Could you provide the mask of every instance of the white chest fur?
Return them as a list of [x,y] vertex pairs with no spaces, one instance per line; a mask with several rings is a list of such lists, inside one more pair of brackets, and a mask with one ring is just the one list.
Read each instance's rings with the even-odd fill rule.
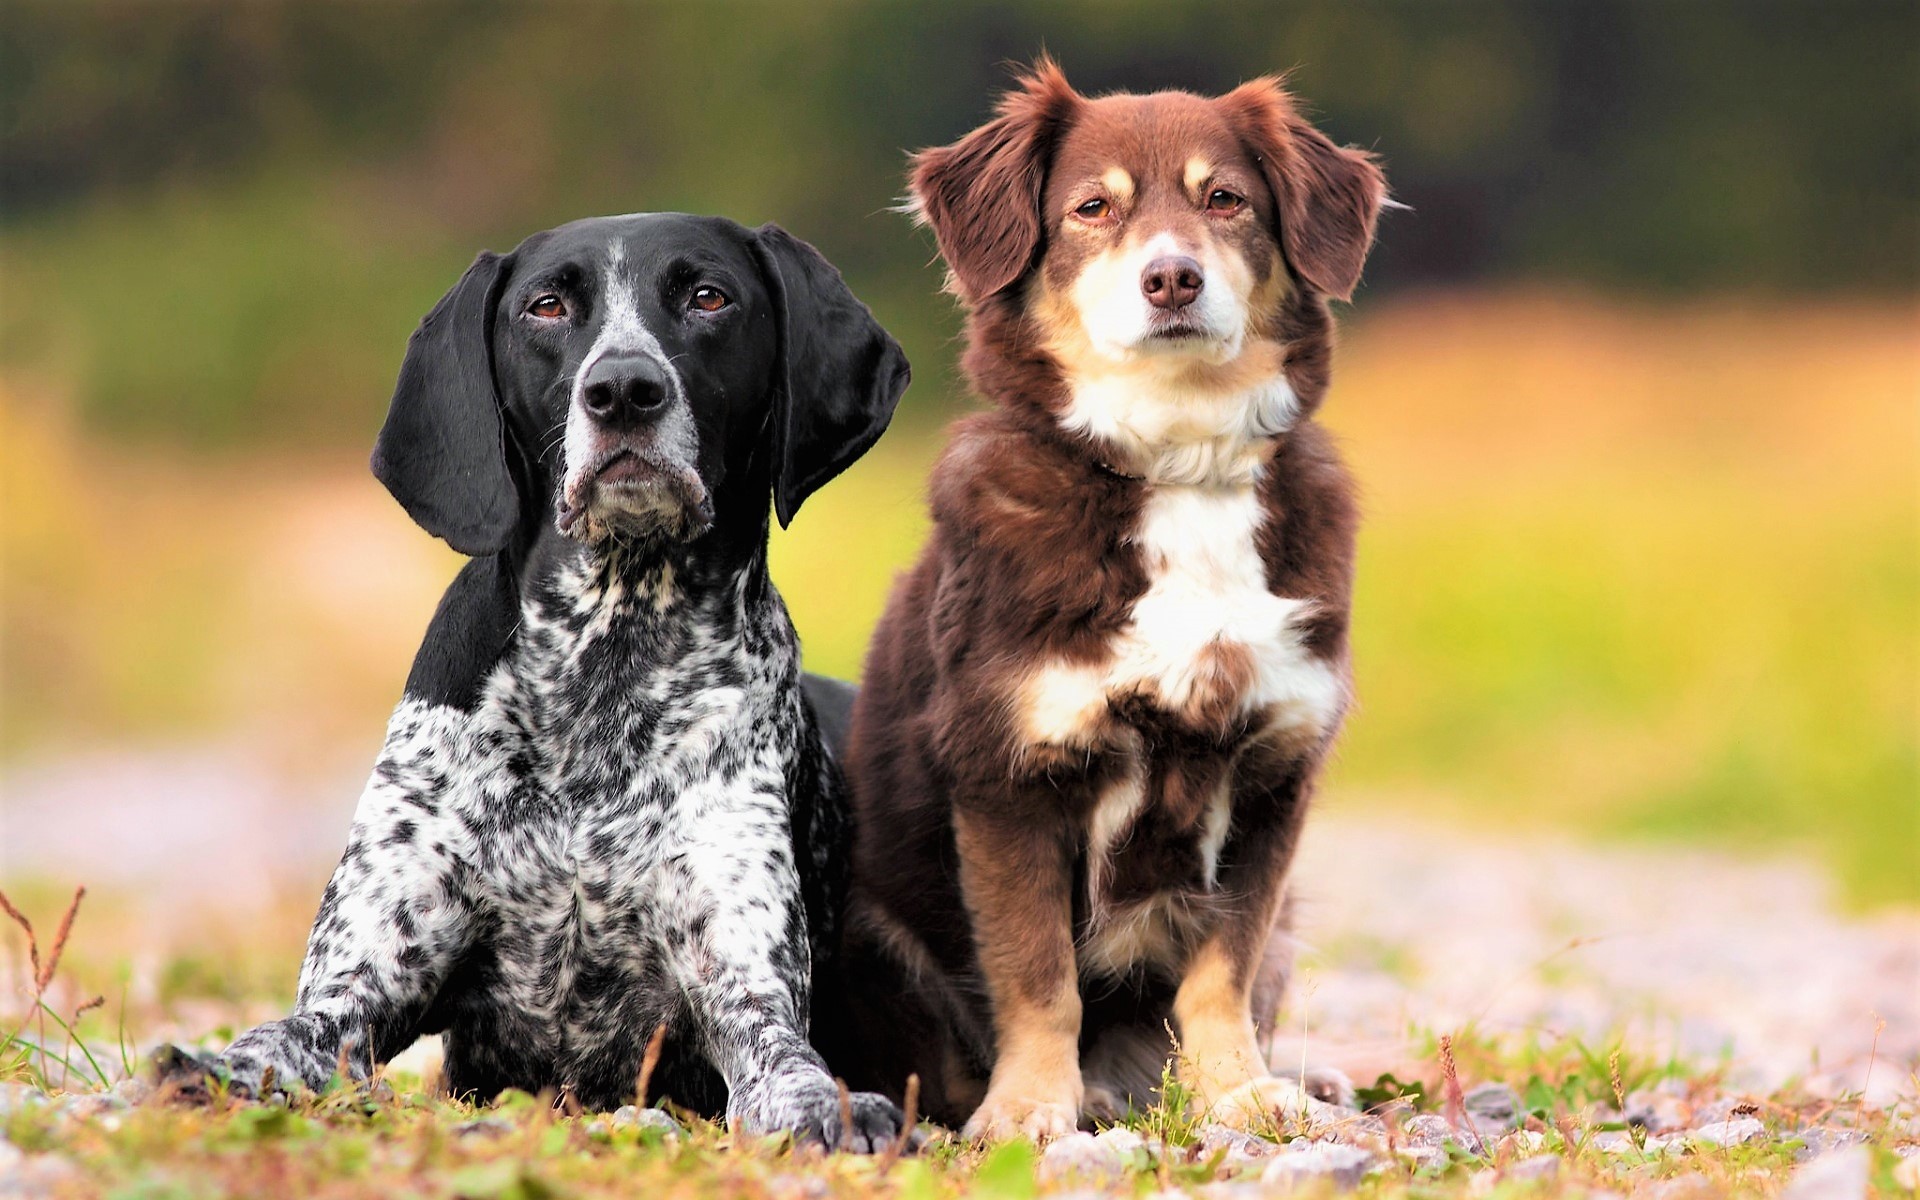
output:
[[1252,484],[1198,485],[1153,485],[1133,539],[1150,583],[1132,608],[1130,622],[1101,661],[1085,664],[1047,663],[1029,675],[1019,701],[1024,732],[1035,746],[1085,748],[1097,737],[1112,698],[1144,695],[1168,713],[1260,714],[1267,729],[1316,735],[1330,727],[1341,706],[1344,684],[1332,665],[1306,651],[1299,624],[1312,610],[1312,602],[1273,594],[1256,542],[1264,511]]

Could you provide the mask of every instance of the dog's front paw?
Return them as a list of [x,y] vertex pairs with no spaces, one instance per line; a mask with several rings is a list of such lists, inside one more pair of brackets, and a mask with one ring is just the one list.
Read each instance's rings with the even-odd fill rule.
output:
[[1268,1075],[1258,1077],[1217,1097],[1206,1107],[1209,1119],[1243,1130],[1290,1126],[1303,1123],[1309,1127],[1330,1125],[1352,1115],[1346,1110],[1317,1098],[1311,1093],[1311,1072],[1308,1087],[1303,1087],[1298,1076]]
[[1339,1069],[1328,1066],[1308,1066],[1298,1078],[1309,1095],[1317,1101],[1343,1109],[1353,1110],[1358,1108],[1356,1090],[1351,1078]]
[[337,1049],[331,1057],[325,1053],[326,1041],[310,1023],[297,1016],[264,1024],[242,1035],[217,1056],[215,1062],[236,1095],[265,1099],[277,1095],[324,1091],[342,1070],[344,1058]]
[[216,1089],[226,1087],[231,1081],[231,1072],[215,1053],[166,1042],[151,1052],[147,1060],[148,1069],[157,1092],[163,1097],[183,1101],[204,1103],[212,1097]]
[[900,1109],[884,1096],[863,1092],[850,1093],[844,1114],[840,1086],[823,1071],[807,1069],[767,1076],[738,1088],[730,1104],[729,1123],[732,1128],[750,1134],[790,1133],[795,1142],[860,1153],[877,1153],[898,1140],[904,1119]]
[[991,1091],[964,1126],[964,1136],[973,1141],[997,1141],[1023,1137],[1039,1142],[1073,1133],[1077,1130],[1080,1104],[1071,1098],[1047,1099],[997,1094]]

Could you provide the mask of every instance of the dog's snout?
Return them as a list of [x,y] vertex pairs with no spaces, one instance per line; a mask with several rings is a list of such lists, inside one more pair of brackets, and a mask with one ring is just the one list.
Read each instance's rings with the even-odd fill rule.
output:
[[589,414],[601,423],[617,428],[627,428],[657,417],[665,408],[671,393],[671,386],[663,365],[649,356],[610,356],[602,358],[590,367],[582,383],[582,403]]
[[1144,269],[1141,280],[1142,293],[1154,307],[1167,310],[1177,310],[1195,302],[1204,284],[1204,276],[1197,260],[1186,256],[1164,256],[1153,260]]

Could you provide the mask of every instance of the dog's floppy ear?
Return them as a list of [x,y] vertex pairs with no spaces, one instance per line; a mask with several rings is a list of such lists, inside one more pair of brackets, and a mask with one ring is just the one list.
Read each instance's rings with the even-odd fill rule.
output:
[[1278,78],[1266,77],[1250,81],[1219,99],[1258,161],[1277,204],[1282,246],[1295,274],[1306,284],[1325,295],[1344,300],[1352,297],[1373,239],[1377,216],[1386,194],[1385,177],[1368,153],[1338,146],[1300,116]]
[[905,353],[848,287],[838,271],[812,247],[770,223],[755,231],[755,243],[771,293],[779,326],[779,354],[771,424],[775,513],[786,528],[805,499],[862,455],[884,432],[910,377]]
[[1031,266],[1044,229],[1040,208],[1049,154],[1057,137],[1082,102],[1057,65],[1044,55],[999,102],[996,117],[953,144],[922,150],[912,157],[910,171],[911,206],[916,218],[931,227],[949,268],[951,290],[968,303],[981,302],[1020,281]]
[[512,257],[483,252],[453,288],[434,306],[411,337],[385,423],[378,436],[370,463],[374,474],[419,525],[464,554],[476,557],[500,552],[507,545],[520,513],[519,498],[506,457],[505,430],[492,368],[492,319],[500,288]]

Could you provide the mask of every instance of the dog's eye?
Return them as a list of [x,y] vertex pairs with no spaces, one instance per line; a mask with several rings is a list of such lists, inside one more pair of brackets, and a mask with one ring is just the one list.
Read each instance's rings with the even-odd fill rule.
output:
[[717,288],[709,285],[703,285],[694,290],[690,298],[690,307],[705,312],[716,312],[730,304],[729,298]]
[[560,297],[552,293],[544,293],[535,297],[529,304],[526,310],[527,314],[542,319],[558,319],[567,316],[567,307]]
[[1232,212],[1240,208],[1244,203],[1243,197],[1224,189],[1214,189],[1207,198],[1207,207],[1210,211],[1219,212]]
[[1075,215],[1085,220],[1098,220],[1109,215],[1111,207],[1108,201],[1102,198],[1093,198],[1079,205],[1074,211]]

